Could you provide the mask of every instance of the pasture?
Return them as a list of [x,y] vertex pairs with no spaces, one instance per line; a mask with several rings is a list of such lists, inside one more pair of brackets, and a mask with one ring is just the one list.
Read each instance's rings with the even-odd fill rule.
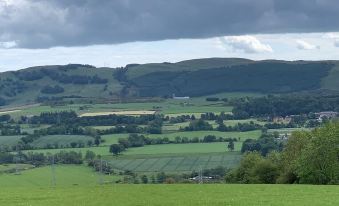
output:
[[[23,115],[39,115],[40,113],[47,112],[74,111],[80,115],[88,116],[97,115],[119,114],[124,115],[128,115],[153,114],[156,110],[163,114],[171,116],[175,116],[183,114],[194,114],[198,116],[203,113],[210,112],[218,113],[223,112],[232,112],[232,107],[224,105],[222,101],[216,102],[207,102],[204,97],[195,97],[188,100],[161,99],[147,102],[136,102],[92,104],[73,104],[50,106],[36,104],[24,107],[16,107],[3,109],[0,114],[11,114],[12,117],[18,118]],[[250,95],[246,93],[229,94],[225,93],[220,96],[233,96]]]
[[23,136],[22,136],[16,135],[18,136],[0,136],[0,147],[3,146],[12,147],[10,146],[15,146],[20,140]]
[[83,154],[84,156],[87,151],[92,151],[96,154],[98,155],[105,156],[111,155],[109,152],[109,146],[102,146],[98,147],[94,147],[76,148],[68,148],[50,149],[44,149],[26,150],[22,152],[28,152],[50,154],[55,154],[61,152],[59,151],[64,151],[71,152],[69,151],[79,152]]
[[[176,144],[172,144],[152,145],[148,145],[143,147],[139,147],[129,148],[125,153],[124,151],[123,155],[142,155],[163,154],[182,154],[193,153],[191,154],[198,153],[225,153],[228,151],[227,148],[228,143],[226,142],[216,142],[214,143],[198,143]],[[241,146],[241,142],[235,142],[235,151],[240,151]]]
[[71,205],[93,206],[96,205],[107,206],[111,205],[120,206],[129,206],[142,205],[155,206],[223,206],[227,205],[234,206],[262,206],[266,205],[275,206],[335,206],[339,205],[339,187],[333,186],[291,185],[239,185],[215,184],[191,185],[183,184],[181,185],[112,185],[91,187],[85,186],[77,186],[50,188],[46,187],[41,188],[21,187],[8,188],[5,190],[0,190],[0,204],[8,206],[21,205],[48,206]]
[[157,155],[140,155],[132,157],[127,157],[117,158],[113,157],[108,159],[107,161],[113,168],[126,171],[127,170],[140,173],[157,172],[164,172],[168,173],[197,171],[201,169],[210,169],[215,168],[220,166],[228,168],[232,168],[237,165],[241,158],[241,154],[237,152],[228,152],[223,154],[201,154],[179,155],[180,154],[165,155],[161,156],[161,154]]
[[[51,186],[52,180],[52,171],[50,166],[46,166],[44,167],[35,168],[21,171],[19,175],[11,173],[5,174],[0,174],[0,183],[1,187],[12,188],[35,188],[43,187],[47,188]],[[82,186],[93,186],[98,184],[99,179],[99,175],[93,171],[90,167],[73,165],[56,165],[54,169],[55,173],[56,187]],[[117,180],[119,178],[116,176],[102,175],[103,181],[107,182],[112,182]]]
[[191,138],[197,137],[201,139],[206,136],[209,135],[215,135],[216,137],[233,138],[240,138],[241,142],[247,139],[255,139],[259,138],[261,134],[261,130],[254,130],[256,131],[242,132],[230,132],[210,131],[191,131],[175,132],[160,134],[150,134],[146,136],[153,138],[162,137],[167,137],[171,140],[174,140],[176,136]]
[[43,148],[49,145],[50,146],[58,145],[58,147],[70,147],[71,143],[83,144],[86,145],[88,141],[90,141],[94,142],[94,140],[93,138],[89,136],[79,135],[46,135],[48,136],[44,136],[34,141],[32,144],[33,145],[38,148]]
[[[162,138],[166,137],[170,140],[175,140],[175,137],[183,137],[192,138],[197,137],[201,140],[202,139],[207,135],[214,135],[217,137],[232,138],[236,138],[236,139],[240,138],[240,141],[243,141],[247,139],[257,139],[261,135],[261,131],[257,130],[256,131],[242,132],[230,132],[208,131],[192,131],[186,132],[166,131],[165,130],[163,134],[142,134],[145,136],[151,138],[157,138],[161,137]],[[105,146],[117,143],[120,137],[121,138],[126,138],[130,135],[126,133],[121,133],[123,134],[115,134],[103,135],[102,138],[104,141],[101,145],[101,146]],[[168,129],[172,129],[172,127],[177,127],[175,126],[165,126],[167,130]],[[165,133],[165,132],[169,132],[170,133]]]

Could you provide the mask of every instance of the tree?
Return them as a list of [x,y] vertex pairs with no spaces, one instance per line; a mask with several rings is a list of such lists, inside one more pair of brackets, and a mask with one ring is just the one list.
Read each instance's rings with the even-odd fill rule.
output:
[[338,161],[339,153],[339,123],[332,123],[325,126],[310,133],[312,137],[300,156],[297,161],[297,173],[300,178],[300,183],[315,184],[339,184],[339,159]]
[[101,140],[100,136],[99,136],[95,137],[94,145],[95,144],[96,146],[100,146],[99,145],[101,141],[100,138]]
[[147,184],[148,182],[148,177],[146,175],[142,175],[141,177],[141,181],[143,184]]
[[87,150],[85,155],[85,159],[88,160],[93,160],[96,156],[94,152],[93,151]]
[[73,149],[74,148],[77,146],[77,143],[75,142],[71,142],[70,145]]
[[308,143],[311,137],[309,133],[307,132],[294,132],[289,138],[286,144],[282,153],[281,167],[282,169],[281,174],[278,181],[280,183],[297,183],[299,180],[297,172],[297,164],[298,158],[302,155],[302,151],[304,150]]
[[113,153],[113,155],[119,155],[124,149],[122,145],[118,144],[112,144],[110,147],[110,153]]
[[160,172],[162,173],[158,173],[156,177],[158,183],[164,183],[166,179],[166,176],[164,172]]
[[272,160],[275,158],[271,158],[269,154],[268,157],[263,157],[260,153],[256,152],[247,152],[243,157],[240,163],[239,167],[227,174],[225,178],[227,182],[241,183],[250,184],[272,184],[276,183],[276,181],[279,175],[278,163]]
[[229,149],[227,150],[234,151],[234,141],[232,140],[230,140],[227,147]]

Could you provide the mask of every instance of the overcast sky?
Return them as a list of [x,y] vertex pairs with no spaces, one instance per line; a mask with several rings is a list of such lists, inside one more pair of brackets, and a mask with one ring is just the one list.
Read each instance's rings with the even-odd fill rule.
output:
[[187,59],[213,57],[239,57],[255,59],[281,59],[292,60],[301,59],[308,60],[339,59],[339,0],[333,0],[104,0],[100,1],[88,0],[0,0],[0,71],[12,70],[39,65],[78,63],[115,67],[133,63],[162,62],[174,62]]

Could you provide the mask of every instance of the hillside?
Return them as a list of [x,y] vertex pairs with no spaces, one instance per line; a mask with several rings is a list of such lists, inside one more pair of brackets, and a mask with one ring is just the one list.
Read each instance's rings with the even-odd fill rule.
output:
[[96,68],[92,66],[76,64],[60,66],[42,66],[29,68],[17,71],[5,72],[0,74],[0,106],[9,105],[21,105],[58,99],[68,98],[113,99],[121,96],[128,97],[158,97],[171,96],[172,94],[190,96],[201,96],[224,92],[249,92],[272,93],[283,93],[316,90],[339,90],[338,80],[339,74],[339,63],[335,61],[312,62],[302,61],[293,62],[269,60],[263,61],[254,61],[245,59],[229,58],[212,58],[204,59],[189,60],[176,63],[136,64],[128,65],[124,68]]

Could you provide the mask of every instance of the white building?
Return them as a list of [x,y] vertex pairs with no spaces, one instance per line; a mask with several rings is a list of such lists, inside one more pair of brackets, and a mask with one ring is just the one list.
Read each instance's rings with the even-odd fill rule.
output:
[[172,97],[173,99],[182,100],[187,100],[191,98],[188,96],[178,97],[174,95],[176,94],[173,94]]

